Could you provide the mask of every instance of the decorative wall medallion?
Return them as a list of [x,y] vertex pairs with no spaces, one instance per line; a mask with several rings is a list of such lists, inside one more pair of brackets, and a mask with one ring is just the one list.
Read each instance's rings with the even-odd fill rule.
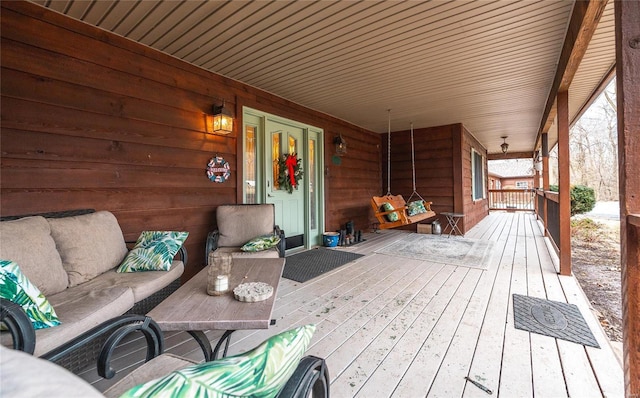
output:
[[207,165],[206,172],[207,176],[209,180],[218,183],[222,183],[226,181],[230,176],[230,168],[229,163],[225,161],[222,157],[217,156],[210,159]]

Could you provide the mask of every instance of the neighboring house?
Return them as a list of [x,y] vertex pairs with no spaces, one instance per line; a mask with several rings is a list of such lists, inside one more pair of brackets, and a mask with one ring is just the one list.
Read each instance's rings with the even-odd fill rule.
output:
[[531,159],[514,159],[510,160],[492,160],[488,162],[488,167],[489,189],[529,189],[536,188],[534,181],[534,171]]

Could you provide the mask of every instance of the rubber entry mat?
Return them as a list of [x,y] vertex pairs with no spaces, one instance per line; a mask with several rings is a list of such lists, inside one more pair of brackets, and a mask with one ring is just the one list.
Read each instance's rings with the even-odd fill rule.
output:
[[360,254],[332,249],[316,248],[301,253],[286,257],[285,266],[282,277],[299,282],[305,282],[363,256],[364,255]]
[[600,348],[594,336],[576,305],[553,301],[521,295],[513,294],[514,324],[515,328],[531,332],[561,339],[592,347]]

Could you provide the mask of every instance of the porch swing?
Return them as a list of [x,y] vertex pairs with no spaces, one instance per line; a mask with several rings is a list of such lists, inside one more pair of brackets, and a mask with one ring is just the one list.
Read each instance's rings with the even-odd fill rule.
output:
[[430,207],[432,203],[425,201],[416,189],[415,164],[415,153],[414,144],[413,123],[411,123],[412,176],[413,178],[413,191],[407,202],[401,195],[392,195],[390,188],[390,165],[391,145],[390,110],[389,111],[388,133],[387,178],[387,193],[382,196],[374,196],[371,200],[371,205],[375,215],[379,223],[378,229],[390,229],[419,222],[437,215]]

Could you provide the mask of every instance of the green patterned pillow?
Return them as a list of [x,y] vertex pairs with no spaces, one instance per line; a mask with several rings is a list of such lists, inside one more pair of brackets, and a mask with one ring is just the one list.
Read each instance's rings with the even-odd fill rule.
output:
[[59,325],[61,323],[58,318],[53,308],[45,297],[36,286],[32,284],[19,268],[18,264],[13,261],[7,260],[0,260],[0,297],[7,299],[21,306],[31,321],[35,329],[41,329]]
[[[398,213],[397,212],[393,212],[386,215],[387,220],[391,222],[398,221],[399,217]],[[384,202],[381,207],[383,211],[390,211],[395,209],[392,204],[388,202]]]
[[171,373],[164,377],[133,387],[120,398],[133,397],[141,398],[160,397],[256,397],[264,398],[275,397],[284,386],[295,370],[307,347],[315,330],[315,325],[311,324],[284,332],[270,338],[254,349],[245,353],[187,367]]
[[255,238],[244,244],[241,248],[242,251],[249,252],[257,252],[265,250],[276,246],[281,240],[279,236],[275,235],[264,235]]
[[425,213],[427,211],[424,205],[424,201],[420,200],[418,201],[410,202],[407,206],[407,211],[409,216],[413,216],[421,213]]
[[127,255],[116,271],[122,273],[127,272],[148,271],[169,271],[174,257],[188,236],[189,232],[161,231],[143,231],[140,235],[133,249]]

